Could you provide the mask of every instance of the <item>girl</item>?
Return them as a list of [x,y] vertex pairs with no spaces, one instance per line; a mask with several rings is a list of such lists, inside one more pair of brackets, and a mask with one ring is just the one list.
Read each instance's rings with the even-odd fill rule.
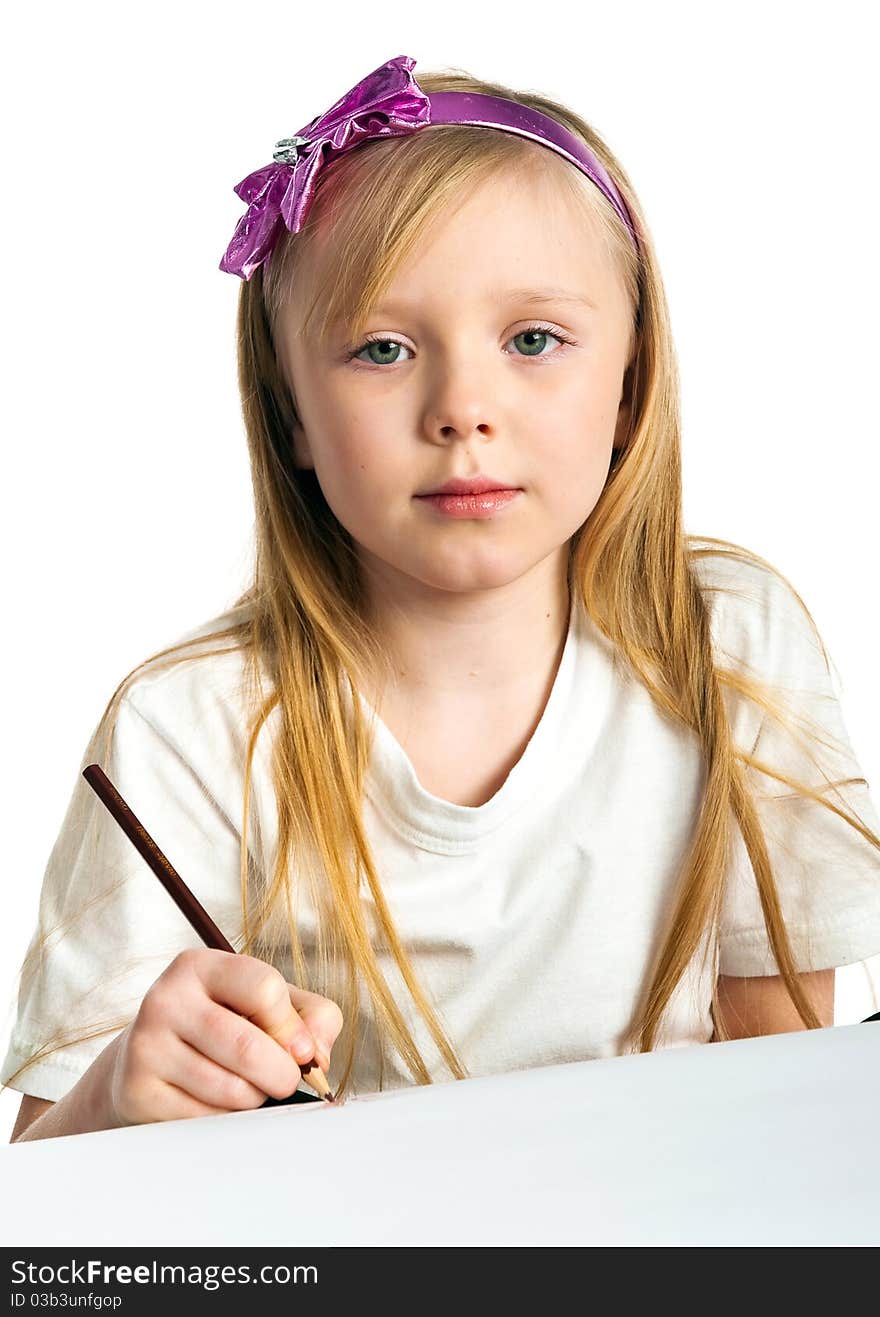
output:
[[220,267],[241,277],[238,368],[256,500],[255,580],[234,606],[145,660],[113,692],[80,763],[98,762],[241,954],[206,950],[81,776],[49,859],[3,1076],[25,1095],[14,1136],[31,1138],[247,1108],[292,1093],[308,1060],[322,1066],[336,1095],[833,1023],[833,969],[880,952],[880,824],[850,745],[821,639],[798,595],[766,562],[732,544],[686,536],[682,524],[678,387],[666,301],[645,219],[625,172],[594,130],[561,104],[457,73],[413,77],[409,57],[380,66],[235,189],[248,205]]

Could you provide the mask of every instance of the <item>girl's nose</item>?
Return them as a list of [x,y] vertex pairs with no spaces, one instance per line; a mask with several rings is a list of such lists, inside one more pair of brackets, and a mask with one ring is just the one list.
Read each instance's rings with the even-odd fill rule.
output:
[[445,365],[433,382],[433,390],[426,401],[425,428],[431,438],[446,442],[455,438],[468,439],[476,435],[486,438],[492,437],[496,429],[495,408],[489,399],[486,377],[472,366],[460,367]]

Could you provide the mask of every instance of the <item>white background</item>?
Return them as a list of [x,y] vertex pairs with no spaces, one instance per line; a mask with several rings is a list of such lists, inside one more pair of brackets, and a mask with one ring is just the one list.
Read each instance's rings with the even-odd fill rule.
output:
[[[645,207],[664,275],[682,373],[686,530],[741,542],[787,574],[813,613],[842,681],[844,713],[858,759],[871,787],[880,775],[880,702],[876,686],[878,510],[877,327],[876,75],[869,3],[626,4],[445,3],[429,7],[336,4],[326,12],[287,3],[177,3],[136,7],[105,4],[18,6],[5,22],[3,224],[6,383],[2,397],[7,474],[2,522],[6,627],[5,882],[0,938],[0,1056],[12,1023],[16,975],[33,927],[41,879],[89,735],[119,679],[148,654],[229,604],[247,584],[253,523],[250,480],[235,377],[234,326],[239,280],[216,268],[243,208],[232,186],[271,157],[272,148],[385,60],[408,53],[421,70],[452,67],[566,101],[596,127],[623,162]],[[838,972],[838,1023],[862,1018],[867,980],[859,968]],[[0,1137],[8,1139],[20,1095],[0,1093]]]

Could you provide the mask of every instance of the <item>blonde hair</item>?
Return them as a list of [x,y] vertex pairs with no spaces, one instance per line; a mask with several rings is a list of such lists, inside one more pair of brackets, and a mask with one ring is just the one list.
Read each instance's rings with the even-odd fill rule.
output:
[[[680,413],[677,369],[664,290],[643,212],[621,165],[589,124],[557,102],[454,71],[419,75],[423,89],[473,91],[513,98],[553,116],[589,143],[620,189],[639,233],[640,256],[606,197],[575,170],[542,147],[509,134],[466,125],[434,125],[408,137],[369,142],[322,170],[306,225],[297,236],[283,231],[271,259],[241,286],[238,314],[239,380],[257,513],[254,582],[235,604],[242,617],[232,625],[158,651],[128,673],[109,700],[85,757],[108,754],[120,700],[140,672],[238,649],[243,655],[253,709],[244,779],[241,834],[242,950],[271,961],[279,949],[273,919],[284,910],[290,956],[299,985],[320,992],[332,964],[345,972],[338,1000],[346,1023],[336,1049],[347,1039],[340,1095],[349,1087],[354,1064],[359,983],[365,985],[380,1034],[395,1047],[417,1084],[433,1078],[376,960],[376,939],[387,948],[450,1073],[460,1079],[467,1073],[415,973],[393,923],[362,822],[362,788],[372,740],[357,698],[364,675],[387,671],[388,655],[364,621],[356,547],[327,504],[312,471],[294,467],[290,435],[297,416],[295,394],[277,359],[273,337],[289,291],[309,265],[315,293],[300,331],[319,314],[318,336],[342,319],[358,334],[371,307],[443,208],[495,173],[543,168],[583,204],[585,218],[617,266],[632,309],[630,426],[594,510],[569,543],[568,588],[664,713],[697,736],[708,768],[702,805],[665,932],[629,1029],[628,1046],[646,1052],[656,1045],[665,1008],[706,934],[718,929],[734,818],[754,870],[770,947],[799,1016],[808,1029],[821,1025],[800,984],[767,849],[747,776],[747,767],[773,778],[841,817],[880,851],[880,838],[817,791],[734,747],[724,689],[754,701],[775,721],[784,718],[767,685],[714,663],[707,606],[693,563],[709,553],[770,565],[730,541],[700,539],[711,548],[692,547],[682,528]],[[249,796],[255,742],[271,713],[277,718],[271,766],[278,813],[278,842],[272,873],[255,873],[248,861]],[[321,914],[315,964],[307,964],[295,922],[290,856],[308,853],[318,859],[313,895]],[[52,1038],[15,1075],[61,1046],[122,1027],[119,1021],[60,1043]],[[376,907],[378,930],[369,929],[360,892],[365,881]],[[53,929],[32,946],[21,973],[32,972]],[[727,1037],[713,995],[716,1036]],[[330,226],[333,243],[315,242]]]

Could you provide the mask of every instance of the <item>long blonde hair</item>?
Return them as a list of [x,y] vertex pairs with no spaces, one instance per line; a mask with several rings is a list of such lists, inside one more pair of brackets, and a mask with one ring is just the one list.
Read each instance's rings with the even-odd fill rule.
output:
[[[641,252],[638,257],[620,220],[598,189],[545,149],[509,134],[466,125],[433,126],[407,137],[367,143],[322,170],[307,223],[298,235],[283,233],[269,261],[241,286],[237,323],[239,379],[256,508],[254,581],[234,604],[241,615],[232,625],[158,651],[127,674],[109,700],[86,754],[100,760],[108,753],[120,699],[142,670],[201,660],[232,648],[242,651],[253,706],[242,800],[241,865],[242,950],[271,961],[278,951],[276,915],[282,910],[296,982],[321,992],[330,964],[344,970],[338,1000],[346,1022],[342,1095],[350,1084],[354,1063],[359,984],[367,989],[378,1030],[393,1044],[417,1084],[431,1082],[431,1075],[376,959],[377,937],[387,948],[450,1073],[458,1079],[467,1073],[416,975],[392,921],[362,822],[362,788],[372,740],[357,698],[364,675],[387,671],[388,655],[365,623],[355,545],[326,503],[313,471],[294,467],[290,435],[297,416],[295,394],[276,357],[274,333],[296,272],[316,257],[315,236],[332,224],[333,243],[321,245],[313,299],[304,323],[320,312],[319,336],[341,317],[356,335],[374,303],[443,206],[495,172],[544,167],[578,199],[618,268],[632,308],[630,427],[596,506],[569,544],[569,589],[664,713],[696,734],[708,768],[702,806],[656,960],[646,968],[644,992],[631,1021],[628,1046],[644,1052],[654,1048],[666,1006],[705,936],[718,927],[734,819],[753,865],[770,947],[803,1024],[812,1029],[821,1025],[801,987],[746,769],[768,775],[841,817],[880,851],[880,838],[817,791],[734,747],[724,688],[755,702],[774,720],[785,720],[767,685],[714,663],[708,607],[694,567],[695,559],[713,553],[770,565],[729,541],[700,539],[710,548],[693,547],[682,528],[679,384],[666,300],[647,224],[628,177],[596,131],[555,101],[453,71],[418,75],[424,91],[474,91],[517,99],[554,117],[589,143],[619,187],[638,229]],[[254,744],[271,713],[277,720],[271,765],[278,813],[278,844],[271,873],[255,874],[248,860],[249,801]],[[321,915],[315,961],[308,965],[297,931],[291,857],[309,852],[318,857],[314,895]],[[105,1027],[42,1046],[16,1075],[59,1046],[113,1031]],[[21,975],[34,971],[52,928],[30,950]],[[375,905],[379,928],[370,930],[361,895],[365,882]],[[713,996],[716,1037],[727,1037]]]

